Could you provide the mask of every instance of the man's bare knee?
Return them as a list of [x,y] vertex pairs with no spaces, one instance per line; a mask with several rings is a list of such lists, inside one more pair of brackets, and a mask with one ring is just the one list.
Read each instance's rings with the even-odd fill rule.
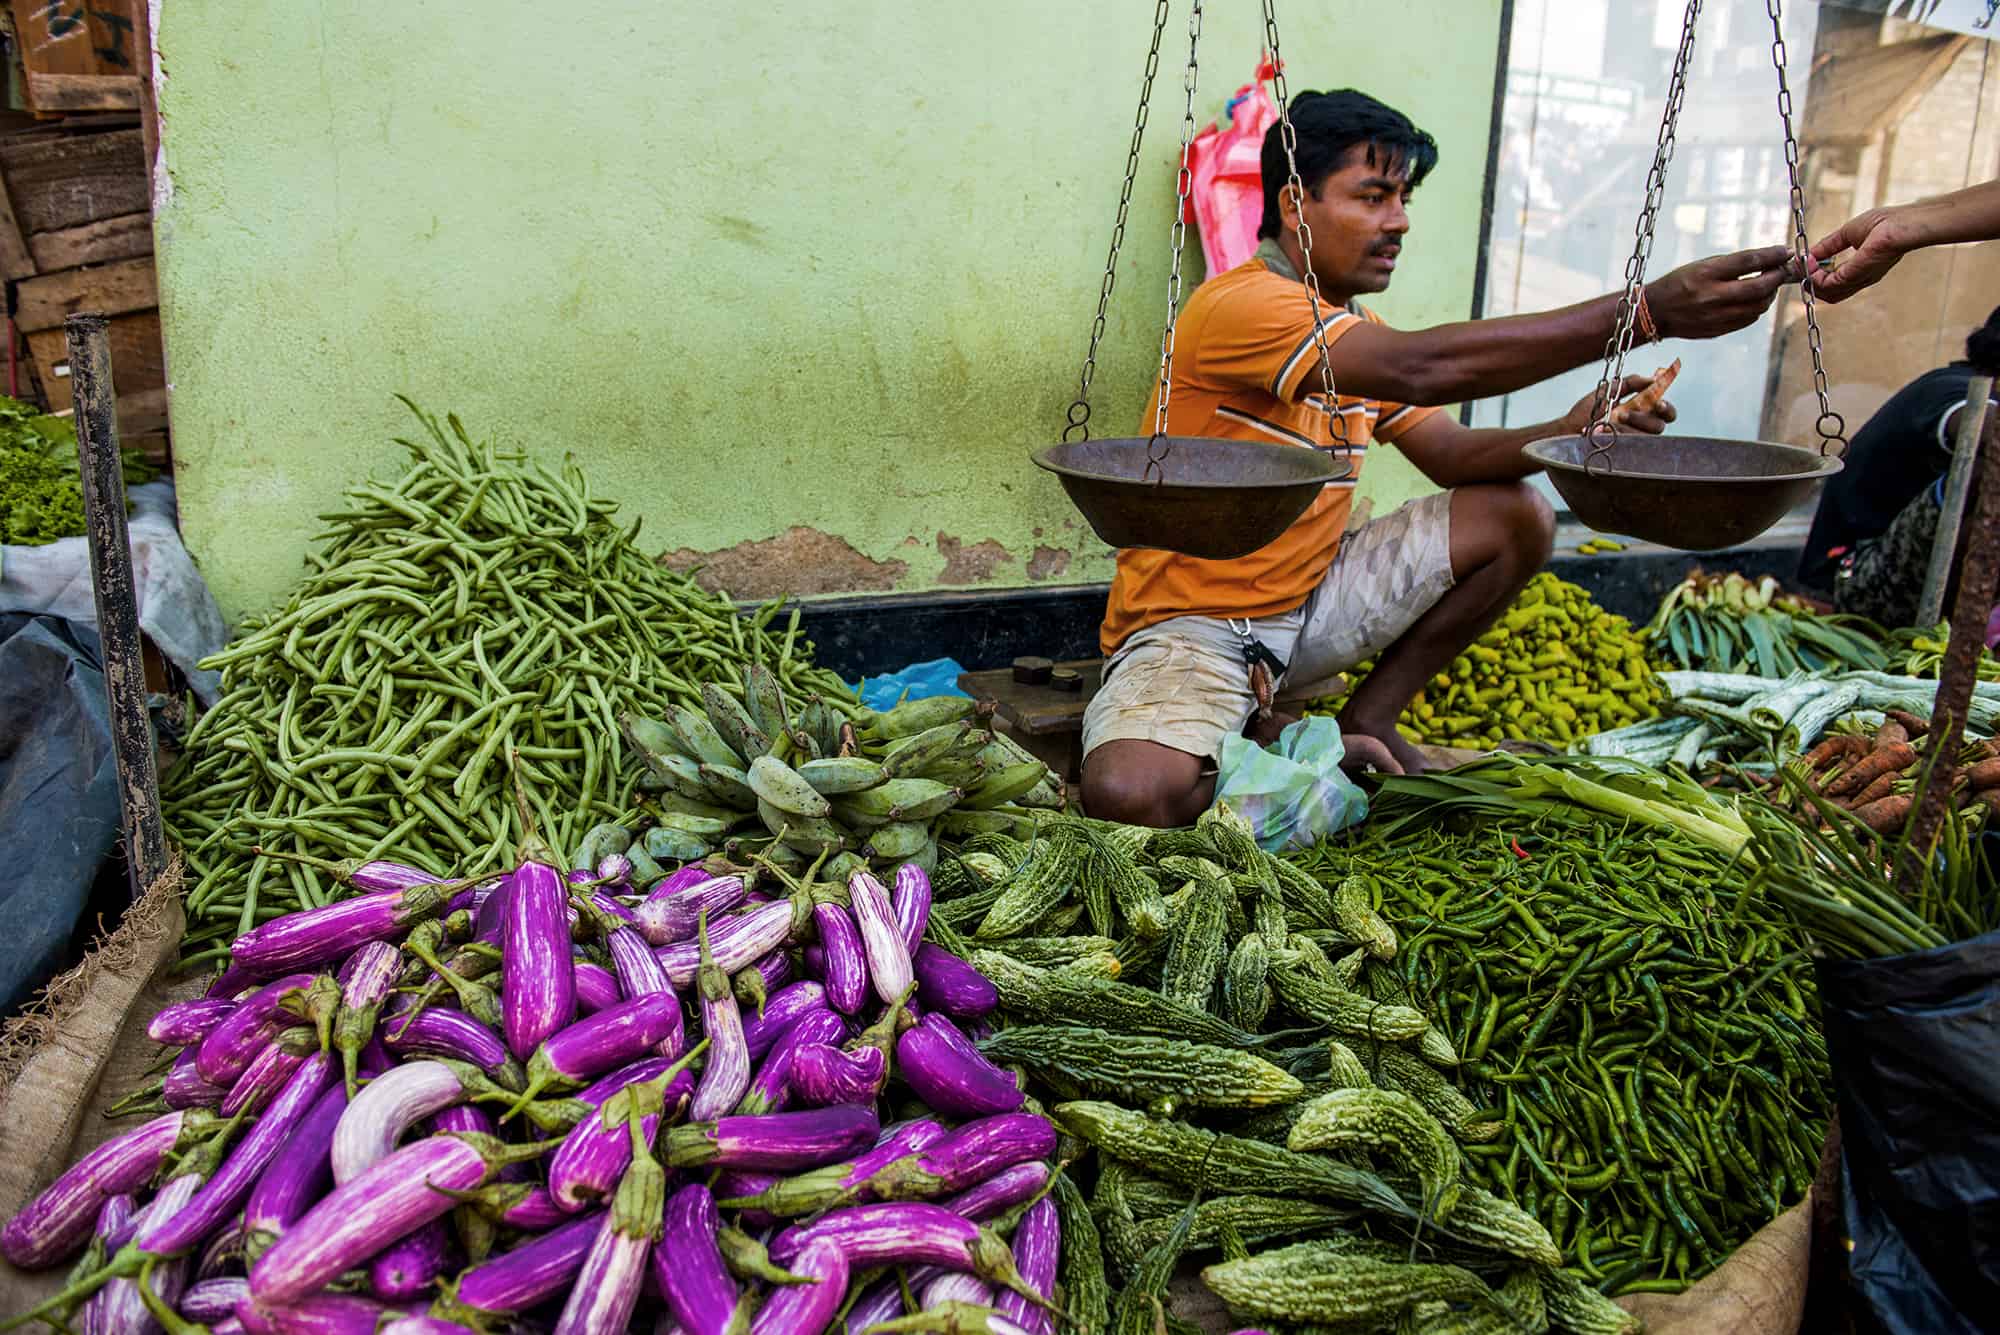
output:
[[1554,509],[1540,491],[1524,481],[1476,484],[1456,490],[1453,515],[1452,554],[1454,570],[1461,580],[1474,569],[1494,565],[1504,567],[1513,582],[1523,582],[1546,562],[1553,549],[1556,525]]
[[1204,784],[1199,759],[1157,744],[1110,742],[1087,756],[1081,783],[1085,813],[1094,818],[1163,829],[1187,823],[1202,807],[1199,790]]

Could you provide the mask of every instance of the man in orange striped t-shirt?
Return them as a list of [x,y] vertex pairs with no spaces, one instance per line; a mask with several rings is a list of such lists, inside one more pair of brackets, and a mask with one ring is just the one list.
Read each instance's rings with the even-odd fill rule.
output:
[[[1616,294],[1551,312],[1398,332],[1353,301],[1388,287],[1410,225],[1407,202],[1438,158],[1437,144],[1403,115],[1360,92],[1301,93],[1291,105],[1303,199],[1284,189],[1286,160],[1276,125],[1263,143],[1264,211],[1256,256],[1199,286],[1179,319],[1166,430],[1173,436],[1265,440],[1319,449],[1334,448],[1298,224],[1307,223],[1339,418],[1357,466],[1371,443],[1390,441],[1443,490],[1348,531],[1353,479],[1326,487],[1303,516],[1270,545],[1234,561],[1207,561],[1157,549],[1121,549],[1101,635],[1107,678],[1085,714],[1083,797],[1090,814],[1145,825],[1187,824],[1211,802],[1222,738],[1243,729],[1267,742],[1285,719],[1259,714],[1252,673],[1263,670],[1299,699],[1317,682],[1372,656],[1378,661],[1341,713],[1348,762],[1401,772],[1421,768],[1421,756],[1394,728],[1406,703],[1506,607],[1551,551],[1551,508],[1523,479],[1536,470],[1521,446],[1587,425],[1590,396],[1559,420],[1516,429],[1467,430],[1438,406],[1512,391],[1600,358],[1616,323]],[[1688,264],[1645,286],[1637,327],[1655,337],[1709,338],[1747,326],[1765,312],[1785,278],[1786,248],[1770,247]],[[1620,417],[1621,428],[1659,433],[1675,414],[1667,404]],[[1621,395],[1650,383],[1628,376]]]

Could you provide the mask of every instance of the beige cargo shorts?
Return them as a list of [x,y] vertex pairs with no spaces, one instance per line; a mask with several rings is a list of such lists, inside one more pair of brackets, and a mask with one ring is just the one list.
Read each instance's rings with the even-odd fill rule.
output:
[[[1249,621],[1249,632],[1289,666],[1278,690],[1282,698],[1304,700],[1325,692],[1316,688],[1325,680],[1382,651],[1401,636],[1453,586],[1450,558],[1450,492],[1441,492],[1418,499],[1348,531],[1325,578],[1299,609]],[[1113,740],[1149,740],[1202,758],[1218,756],[1223,737],[1240,733],[1255,708],[1239,636],[1223,618],[1185,615],[1134,632],[1107,662],[1105,682],[1086,708],[1083,729],[1084,753]]]

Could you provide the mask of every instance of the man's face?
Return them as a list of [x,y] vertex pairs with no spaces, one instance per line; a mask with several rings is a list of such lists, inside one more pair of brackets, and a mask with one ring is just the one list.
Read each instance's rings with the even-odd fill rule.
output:
[[[1311,263],[1323,293],[1338,302],[1359,294],[1384,291],[1389,287],[1404,236],[1411,226],[1406,208],[1412,192],[1405,175],[1405,164],[1376,153],[1371,165],[1367,145],[1351,148],[1341,166],[1304,197],[1304,215],[1312,237]],[[1296,237],[1297,215],[1289,206],[1282,211],[1286,235]]]

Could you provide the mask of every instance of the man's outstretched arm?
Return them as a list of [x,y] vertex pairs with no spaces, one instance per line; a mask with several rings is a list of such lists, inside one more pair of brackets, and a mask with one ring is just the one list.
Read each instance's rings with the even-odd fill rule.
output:
[[[1508,393],[1601,358],[1614,327],[1619,297],[1608,295],[1553,311],[1444,325],[1409,332],[1371,323],[1348,329],[1328,350],[1339,392],[1421,406],[1439,405]],[[1692,262],[1645,286],[1647,304],[1661,337],[1707,339],[1747,327],[1763,314],[1787,279],[1785,247],[1769,247]],[[1320,389],[1319,375],[1300,376],[1296,393],[1301,397]]]
[[[1593,389],[1562,418],[1518,428],[1468,429],[1444,413],[1433,415],[1397,437],[1392,443],[1437,486],[1449,488],[1476,483],[1520,479],[1541,469],[1521,453],[1522,447],[1540,439],[1580,432],[1587,425],[1596,395]],[[1617,419],[1620,431],[1660,434],[1678,415],[1670,402],[1662,402],[1653,411],[1634,411]],[[1619,397],[1645,389],[1653,382],[1650,376],[1626,375]]]

